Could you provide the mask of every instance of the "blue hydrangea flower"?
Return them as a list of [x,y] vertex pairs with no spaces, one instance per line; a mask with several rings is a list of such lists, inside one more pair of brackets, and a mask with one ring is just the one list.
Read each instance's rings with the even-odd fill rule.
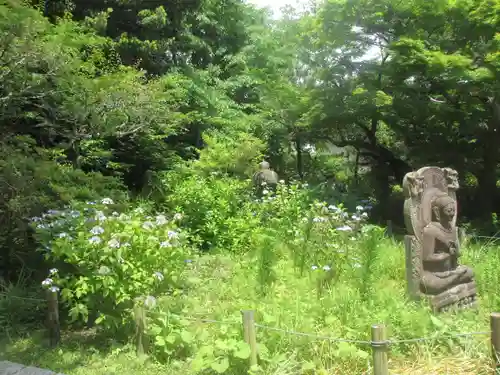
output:
[[73,210],[70,212],[70,216],[74,218],[80,217],[81,215],[81,213],[79,211]]
[[92,244],[100,244],[102,242],[101,238],[97,236],[94,236],[90,238],[89,241]]
[[156,225],[160,226],[163,225],[167,224],[168,223],[167,218],[163,215],[159,215],[157,216],[156,217]]
[[104,232],[104,228],[103,228],[99,226],[97,226],[93,227],[90,231],[90,233],[96,235],[103,234]]
[[153,227],[154,229],[154,224],[152,223],[153,222],[147,221],[143,223],[142,228],[148,230],[152,229]]
[[344,226],[338,227],[335,229],[338,231],[352,231],[352,228],[351,227],[347,225],[342,225]]
[[150,295],[146,297],[144,301],[144,305],[149,308],[154,308],[156,305],[156,298]]
[[105,215],[102,211],[96,211],[95,219],[99,221],[106,221],[107,219],[107,217]]
[[110,268],[104,265],[99,268],[98,273],[99,275],[104,276],[110,274],[111,271]]
[[160,281],[160,282],[164,280],[164,277],[162,273],[158,272],[154,272],[153,276]]
[[116,239],[112,239],[108,241],[108,246],[112,248],[119,248],[120,246],[120,242]]
[[169,239],[174,239],[178,238],[178,233],[174,231],[170,230],[167,233],[167,237],[168,235]]

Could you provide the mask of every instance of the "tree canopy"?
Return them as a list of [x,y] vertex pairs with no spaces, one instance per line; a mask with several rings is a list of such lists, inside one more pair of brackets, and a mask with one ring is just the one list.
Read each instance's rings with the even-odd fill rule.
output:
[[400,185],[405,173],[425,165],[449,166],[458,170],[461,181],[460,199],[462,219],[490,224],[500,205],[498,190],[500,150],[499,42],[500,2],[480,0],[457,1],[445,0],[329,0],[299,11],[288,6],[279,19],[241,0],[154,1],[4,0],[0,6],[0,121],[1,221],[2,270],[9,270],[12,262],[25,264],[34,243],[25,220],[48,208],[107,194],[125,203],[130,199],[150,199],[156,204],[178,204],[175,187],[182,181],[222,174],[241,183],[252,176],[262,159],[267,159],[282,179],[307,181],[322,198],[352,202],[370,196],[375,203],[374,220],[393,220],[402,224]]

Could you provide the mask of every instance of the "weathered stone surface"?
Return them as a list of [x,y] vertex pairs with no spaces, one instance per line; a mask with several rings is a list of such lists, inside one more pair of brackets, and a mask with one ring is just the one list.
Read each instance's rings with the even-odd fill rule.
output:
[[0,361],[0,375],[17,375],[25,366],[18,364],[6,361]]
[[18,374],[15,375],[54,375],[55,373],[54,371],[46,370],[47,369],[42,369],[29,366],[31,367],[27,367],[23,368]]
[[7,361],[0,361],[0,375],[64,375],[62,374],[57,374],[53,371],[45,369],[35,368],[37,367],[26,366],[19,364]]
[[459,187],[457,172],[450,168],[426,167],[409,173],[403,179],[403,188],[405,196],[404,211],[405,222],[408,233],[405,237],[406,259],[406,274],[409,294],[413,299],[428,298],[434,310],[439,311],[455,308],[473,307],[476,303],[476,286],[472,269],[458,263],[460,255],[460,247],[456,225],[457,217],[457,205],[456,192]]
[[266,189],[275,190],[276,187],[279,181],[279,178],[277,173],[271,169],[269,163],[264,160],[260,165],[260,170],[256,172],[253,176],[253,182],[258,194],[261,195],[263,190]]

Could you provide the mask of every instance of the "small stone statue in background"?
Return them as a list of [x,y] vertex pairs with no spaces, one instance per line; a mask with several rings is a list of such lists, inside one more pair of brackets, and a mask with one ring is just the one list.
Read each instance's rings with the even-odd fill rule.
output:
[[256,172],[253,176],[253,182],[259,196],[261,196],[265,188],[266,189],[271,191],[275,191],[277,185],[279,180],[278,174],[274,171],[270,169],[269,163],[265,161],[260,163],[260,170]]
[[472,269],[458,264],[460,249],[456,224],[457,214],[456,190],[459,188],[457,172],[451,168],[424,167],[417,171],[408,173],[403,180],[403,188],[406,200],[404,206],[405,223],[409,234],[405,236],[406,260],[406,270],[409,293],[412,298],[428,297],[434,310],[441,311],[456,307],[472,307],[476,305],[476,286]]

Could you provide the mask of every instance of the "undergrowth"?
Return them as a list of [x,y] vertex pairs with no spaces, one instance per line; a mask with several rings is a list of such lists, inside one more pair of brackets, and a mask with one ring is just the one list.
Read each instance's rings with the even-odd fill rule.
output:
[[[369,340],[370,326],[375,323],[387,324],[389,337],[394,340],[421,337],[432,338],[426,342],[395,345],[390,348],[391,368],[405,367],[418,373],[418,365],[445,361],[453,372],[452,358],[459,358],[461,368],[467,367],[466,363],[474,363],[476,374],[483,373],[479,366],[487,367],[489,355],[489,335],[446,339],[447,334],[481,331],[487,331],[489,313],[498,309],[495,267],[500,264],[500,258],[495,252],[479,246],[469,246],[464,253],[464,263],[473,264],[476,271],[480,294],[480,307],[478,311],[465,311],[458,314],[449,313],[436,316],[425,306],[409,302],[405,296],[404,273],[404,258],[402,244],[382,239],[377,246],[377,256],[366,255],[372,264],[354,269],[343,277],[333,286],[318,283],[327,273],[322,268],[308,269],[301,277],[295,271],[291,257],[281,257],[273,268],[275,276],[264,294],[258,277],[260,257],[216,256],[206,255],[192,260],[187,271],[192,287],[189,293],[175,298],[159,298],[156,307],[148,311],[149,330],[158,334],[152,337],[153,348],[143,372],[196,374],[192,366],[200,366],[199,362],[211,365],[216,369],[224,367],[226,361],[230,366],[225,373],[238,373],[247,363],[241,348],[241,309],[255,309],[257,324],[281,330],[258,328],[259,358],[265,374],[296,374],[315,369],[316,373],[333,374],[361,374],[369,370],[371,359],[369,346],[333,342],[295,335],[290,332],[304,332],[324,337]],[[75,339],[67,340],[61,349],[47,351],[45,345],[40,345],[36,338],[13,339],[2,351],[3,356],[75,374],[104,373],[94,367],[96,362],[115,361],[114,367],[137,366],[138,360],[133,353],[133,346],[112,342],[108,348],[83,344],[77,345]],[[177,353],[174,358],[160,348],[158,337],[165,337],[164,346],[168,347],[168,339],[181,337],[182,343],[175,341]],[[69,358],[83,362],[74,368],[65,363]],[[220,323],[204,323],[202,319],[216,320]],[[38,357],[33,357],[33,351],[42,350]],[[322,292],[318,295],[318,285],[322,285]],[[162,326],[167,331],[156,331]],[[27,353],[21,355],[23,346]],[[395,373],[404,373],[402,368]]]
[[[253,374],[359,374],[371,371],[370,326],[376,323],[385,323],[392,341],[426,337],[425,342],[397,343],[390,346],[391,368],[401,365],[418,371],[407,363],[429,363],[428,358],[462,358],[461,371],[467,367],[464,361],[475,362],[476,374],[482,373],[479,366],[488,366],[488,335],[449,337],[455,333],[487,331],[490,312],[500,310],[500,301],[496,293],[500,255],[489,245],[465,244],[461,262],[475,268],[480,304],[479,310],[434,315],[428,306],[409,301],[406,295],[404,250],[402,243],[385,237],[383,228],[368,224],[369,202],[348,211],[342,204],[333,205],[311,199],[305,187],[280,183],[276,195],[267,193],[262,199],[242,201],[236,208],[237,190],[229,189],[218,192],[225,200],[204,201],[205,221],[194,224],[190,217],[200,208],[198,199],[176,199],[175,212],[166,205],[161,213],[144,206],[121,209],[110,199],[69,206],[62,210],[53,210],[32,220],[41,250],[55,266],[42,286],[60,291],[62,311],[69,313],[64,322],[71,338],[84,323],[95,324],[94,330],[81,330],[80,335],[94,337],[78,346],[73,338],[57,350],[62,359],[53,361],[54,351],[41,350],[36,335],[22,335],[16,340],[13,333],[21,321],[14,319],[0,321],[9,338],[3,351],[4,357],[45,366],[69,374],[85,374],[113,358],[135,369],[133,311],[138,305],[145,308],[146,368],[150,372],[197,374],[241,374],[247,372],[250,349],[242,338],[241,311],[250,309],[256,312],[259,367],[250,369]],[[13,308],[30,311],[13,304],[15,291],[26,293],[26,288],[4,285],[0,304],[0,317],[13,316]],[[194,251],[195,244],[200,244],[200,233],[210,233],[209,238],[225,247],[212,246],[209,252]],[[199,182],[198,196],[208,196],[211,188],[222,189],[230,184],[213,185],[208,178]],[[65,365],[65,355],[80,364]],[[35,360],[26,353],[38,353]]]

